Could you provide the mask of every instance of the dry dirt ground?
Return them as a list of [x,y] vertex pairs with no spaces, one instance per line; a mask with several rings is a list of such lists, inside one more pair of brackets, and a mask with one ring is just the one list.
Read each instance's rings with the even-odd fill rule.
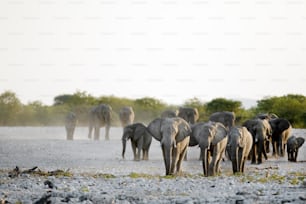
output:
[[[2,197],[10,196],[11,189],[2,186],[9,182],[6,177],[8,172],[17,166],[22,169],[28,169],[35,166],[44,171],[50,171],[59,169],[70,172],[77,176],[82,181],[84,175],[112,175],[116,178],[122,178],[131,177],[131,173],[151,182],[157,178],[164,179],[165,170],[159,143],[153,139],[149,155],[149,161],[133,161],[132,151],[129,142],[128,145],[125,160],[121,158],[122,145],[121,142],[122,128],[111,128],[109,141],[104,140],[104,130],[101,131],[102,135],[100,141],[94,141],[87,138],[87,128],[77,127],[75,134],[75,140],[71,141],[65,140],[65,131],[63,127],[0,127],[0,167],[1,173],[0,188],[7,188],[4,196],[4,192]],[[272,185],[272,189],[276,189],[275,195],[283,194],[276,190],[281,189],[283,184],[286,189],[291,187],[289,195],[276,199],[276,203],[286,202],[301,203],[305,202],[306,196],[306,143],[300,150],[297,163],[287,162],[287,156],[280,158],[275,158],[271,157],[261,165],[251,165],[249,160],[246,165],[245,175],[238,179],[246,185],[253,182],[265,186]],[[229,182],[229,186],[242,186],[237,183],[237,176],[233,176],[231,170],[231,164],[228,160],[221,163],[222,175],[211,179],[202,177],[202,163],[198,160],[199,154],[199,150],[196,146],[188,149],[188,161],[183,161],[183,171],[185,176],[179,177],[169,181],[171,186],[181,183],[182,179],[186,179],[186,185],[199,180],[213,182],[209,184],[217,187],[220,182]],[[111,195],[107,202],[114,203],[125,200],[129,203],[146,203],[151,200],[155,202],[166,203],[160,201],[163,200],[172,203],[173,199],[172,200],[168,197],[156,197],[155,199],[137,200],[122,198],[114,191],[105,193]],[[198,190],[195,186],[191,193],[182,197],[197,197],[197,199],[186,200],[191,203],[214,202],[225,202],[228,200],[209,200],[202,194],[204,200],[195,192]],[[306,129],[293,129],[293,135],[300,136],[306,138]],[[256,203],[269,203],[272,199],[261,197]],[[238,190],[236,194],[243,197],[242,201],[251,196]],[[214,196],[218,199],[218,191]],[[297,196],[294,200],[295,191]],[[251,203],[257,199],[252,199]],[[181,202],[186,203],[181,200],[176,202]],[[100,203],[92,201],[91,203]],[[225,191],[229,190],[225,187]],[[30,190],[27,194],[31,194]]]

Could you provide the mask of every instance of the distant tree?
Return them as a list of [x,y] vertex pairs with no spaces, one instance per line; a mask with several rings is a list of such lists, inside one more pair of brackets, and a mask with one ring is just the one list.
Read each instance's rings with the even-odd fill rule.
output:
[[166,104],[161,101],[157,99],[148,97],[143,97],[145,98],[136,99],[134,103],[135,105],[134,111],[135,113],[135,121],[143,122],[147,123],[151,121],[153,119],[157,117],[160,117],[161,112],[167,109],[167,104]]
[[17,117],[16,119],[17,114],[21,109],[21,103],[19,99],[17,98],[16,94],[10,91],[6,91],[0,95],[0,125],[6,126],[7,125],[15,125]]
[[54,98],[54,105],[65,105],[69,106],[84,105],[84,104],[91,105],[92,105],[98,102],[97,101],[96,98],[85,92],[78,91],[73,94],[65,94],[59,95]]
[[209,114],[211,114],[215,112],[224,111],[228,111],[235,112],[235,113],[242,109],[242,103],[239,101],[232,100],[223,98],[216,98],[206,104],[206,109]]
[[261,100],[257,101],[257,105],[256,110],[257,113],[274,113],[280,117],[288,119],[295,127],[305,127],[306,125],[305,114],[306,116],[306,97],[302,95],[296,95],[290,94],[285,96],[277,97],[267,97]]

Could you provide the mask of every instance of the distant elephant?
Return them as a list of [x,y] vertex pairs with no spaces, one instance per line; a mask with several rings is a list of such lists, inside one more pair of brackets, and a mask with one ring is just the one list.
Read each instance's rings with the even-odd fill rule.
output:
[[[201,150],[203,170],[204,176],[213,176],[220,172],[220,162],[225,151],[227,145],[228,139],[227,134],[227,130],[223,124],[218,122],[211,122],[206,123],[198,123],[192,126],[192,133],[190,137],[191,145],[193,146],[198,144]],[[212,155],[212,159],[210,158]]]
[[199,118],[199,114],[197,108],[180,107],[178,111],[178,115],[177,116],[184,119],[186,121],[191,124],[194,124]]
[[126,143],[128,139],[130,139],[135,161],[139,161],[141,152],[142,150],[143,155],[142,159],[144,160],[148,160],[149,158],[149,151],[152,140],[152,136],[148,131],[145,125],[141,123],[134,123],[136,124],[131,124],[124,127],[124,129],[122,139],[123,148],[122,153],[122,158],[124,159],[126,147]]
[[301,137],[299,137],[291,136],[287,141],[287,147],[288,161],[297,162],[298,152],[299,148],[302,146],[305,141],[305,139]]
[[175,111],[170,110],[166,110],[161,113],[161,118],[168,118],[166,117],[170,118],[177,117],[177,112]]
[[77,118],[75,114],[76,113],[70,112],[68,113],[67,114],[65,118],[65,123],[66,135],[66,139],[69,140],[73,140],[74,133],[77,122]]
[[251,134],[253,138],[253,143],[251,151],[252,164],[261,164],[262,162],[262,156],[263,154],[266,160],[268,159],[266,152],[265,143],[268,139],[271,134],[271,128],[268,121],[267,120],[255,119],[250,119],[252,120],[248,120],[243,123],[243,126],[246,127]]
[[285,119],[281,118],[270,119],[269,122],[270,123],[272,130],[272,139],[273,155],[278,156],[284,156],[285,148],[288,138],[289,137],[291,133],[292,127],[289,121]]
[[119,112],[119,116],[121,124],[121,125],[123,128],[128,125],[132,124],[134,121],[135,115],[132,107],[126,106],[127,107],[122,107]]
[[105,139],[108,140],[109,140],[109,132],[111,124],[111,120],[112,110],[111,106],[110,106],[106,104],[101,104],[97,106],[92,108],[89,113],[89,129],[88,138],[91,138],[91,136],[93,128],[94,128],[94,140],[99,140],[100,136],[100,127],[106,126],[105,127]]
[[186,153],[189,142],[191,130],[189,125],[184,119],[177,117],[174,118],[159,118],[155,119],[148,125],[148,129],[151,134],[156,140],[160,141],[161,146],[163,154],[164,162],[166,171],[166,175],[171,175],[175,173],[181,173],[181,167],[183,159]]
[[210,115],[209,120],[214,122],[218,122],[222,123],[225,127],[229,129],[235,125],[235,114],[234,112],[224,111],[222,112],[216,112]]
[[232,164],[233,173],[239,172],[243,173],[244,169],[245,163],[250,152],[253,144],[253,139],[251,133],[244,127],[232,127],[229,133],[229,137],[228,148]]

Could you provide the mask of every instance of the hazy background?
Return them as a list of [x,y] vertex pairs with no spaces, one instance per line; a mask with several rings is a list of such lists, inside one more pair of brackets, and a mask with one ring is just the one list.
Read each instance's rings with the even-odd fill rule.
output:
[[247,106],[266,96],[278,96],[290,93],[295,94],[306,94],[306,1],[298,0],[246,0],[236,1],[216,0],[210,1],[147,0],[0,0],[0,93],[6,90],[14,91],[23,103],[39,100],[46,104],[52,104],[54,96],[65,93],[73,93],[77,90],[86,91],[94,96],[109,95],[132,98],[137,98],[146,96],[155,97],[171,104],[181,104],[187,99],[194,97],[207,101],[217,97],[223,97],[240,100]]

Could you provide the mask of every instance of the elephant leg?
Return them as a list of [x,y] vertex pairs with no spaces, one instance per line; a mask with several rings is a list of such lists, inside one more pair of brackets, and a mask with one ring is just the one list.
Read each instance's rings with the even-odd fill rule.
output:
[[182,162],[185,157],[186,159],[187,149],[189,147],[186,146],[182,151],[179,156],[179,158],[177,164],[177,172],[181,172]]
[[274,139],[272,139],[273,155],[273,156],[277,156],[277,141]]
[[297,162],[298,153],[298,149],[294,154],[293,159],[294,162]]
[[142,145],[138,143],[137,145],[136,158],[137,161],[140,161],[140,158],[142,149]]
[[89,125],[89,129],[88,138],[91,139],[92,135],[93,126],[91,125]]
[[270,148],[270,143],[269,139],[265,141],[265,149],[266,153],[270,153],[270,149],[269,146]]
[[131,141],[131,145],[133,153],[134,159],[136,162],[137,158],[136,149],[136,145],[135,141]]
[[95,126],[94,131],[94,140],[99,140],[100,134],[100,127],[99,126]]
[[263,141],[258,141],[257,148],[258,146],[257,151],[257,164],[261,164],[262,162],[263,147]]
[[110,126],[109,124],[106,124],[105,129],[105,140],[109,140],[109,136]]
[[256,143],[254,144],[253,145],[251,151],[251,156],[252,156],[251,160],[251,164],[256,164],[256,160],[257,148],[257,143]]
[[209,165],[208,171],[208,175],[211,176],[215,176],[217,172],[217,164],[220,157],[221,159],[221,153],[218,151],[220,151],[218,147],[217,146],[213,148],[212,159]]
[[173,147],[172,150],[171,166],[170,173],[173,174],[174,174],[176,166],[177,166],[177,163],[179,158],[179,154],[178,150],[179,148],[179,144],[177,147]]

